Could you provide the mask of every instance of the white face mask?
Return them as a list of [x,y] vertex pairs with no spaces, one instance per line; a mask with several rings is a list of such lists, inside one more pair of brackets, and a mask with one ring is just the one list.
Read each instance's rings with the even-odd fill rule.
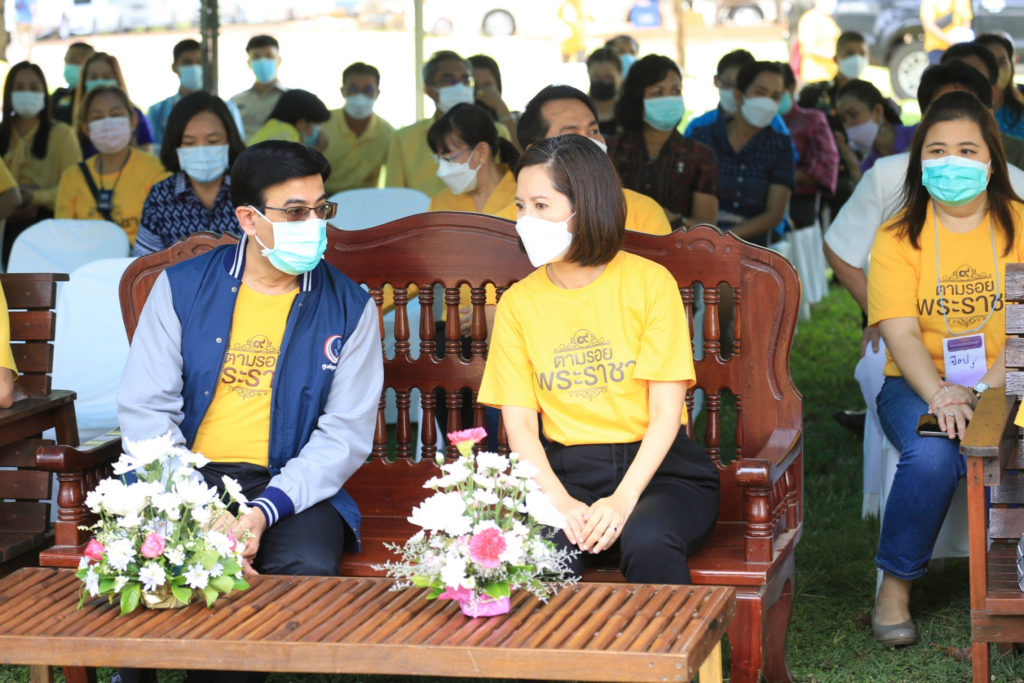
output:
[[880,128],[880,123],[870,119],[864,123],[849,127],[845,129],[848,142],[851,148],[863,155],[869,154],[872,149]]
[[595,138],[589,137],[587,139],[596,145],[603,153],[607,154],[608,148],[606,143]]
[[448,187],[452,193],[458,195],[471,191],[476,188],[479,165],[474,170],[469,164],[472,157],[471,151],[465,163],[459,163],[439,158],[437,175]]
[[475,92],[473,87],[463,83],[456,84],[442,87],[438,89],[438,108],[443,114],[456,105],[462,103],[469,104],[473,104],[475,100]]
[[374,99],[362,93],[358,93],[346,97],[344,109],[347,114],[354,119],[359,120],[366,119],[371,115],[374,104]]
[[855,54],[842,58],[837,64],[839,73],[846,78],[851,80],[859,78],[868,65],[868,57],[861,55]]
[[738,110],[738,108],[735,100],[734,91],[732,88],[719,88],[720,98],[720,106],[727,114],[734,115]]
[[769,125],[777,113],[780,104],[773,99],[768,97],[753,97],[751,98],[745,98],[742,107],[742,115],[749,124],[757,128],[763,128]]
[[130,142],[132,132],[130,119],[126,116],[102,118],[88,123],[89,138],[99,152],[107,154],[112,154],[123,150]]
[[525,215],[519,218],[516,224],[516,230],[522,241],[531,264],[536,267],[561,260],[567,252],[571,244],[572,236],[568,229],[568,220],[575,216],[575,211],[568,218],[562,221],[550,221],[537,217]]
[[45,96],[43,92],[31,91],[13,91],[11,99],[12,107],[17,115],[28,118],[35,117],[43,110],[45,103]]

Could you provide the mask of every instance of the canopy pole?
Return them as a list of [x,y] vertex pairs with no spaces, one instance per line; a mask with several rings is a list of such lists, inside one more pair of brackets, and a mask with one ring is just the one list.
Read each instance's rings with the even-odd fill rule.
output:
[[203,73],[203,85],[205,90],[216,95],[218,91],[218,45],[219,21],[218,0],[202,0],[200,14],[201,50],[201,62]]
[[423,81],[424,47],[423,3],[419,0],[413,0],[414,12],[415,84],[415,108],[417,121],[424,119],[424,89],[425,85]]

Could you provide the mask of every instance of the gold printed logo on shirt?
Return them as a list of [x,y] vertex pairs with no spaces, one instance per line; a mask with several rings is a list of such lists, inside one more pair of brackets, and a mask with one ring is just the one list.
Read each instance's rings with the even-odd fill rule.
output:
[[246,399],[265,395],[270,393],[280,351],[266,335],[254,335],[243,343],[231,345],[225,355],[220,380],[225,389],[236,393],[239,398]]
[[609,383],[617,383],[625,380],[629,368],[636,361],[615,362],[615,351],[611,342],[587,329],[580,329],[573,333],[568,342],[557,346],[553,350],[552,362],[554,369],[546,372],[538,370],[534,376],[540,391],[559,391],[581,399],[592,400],[607,391]]
[[996,291],[996,278],[992,273],[978,270],[967,263],[957,267],[940,278],[934,290],[934,296],[917,300],[918,316],[946,316],[951,327],[970,329],[982,323],[991,311],[1000,311],[1004,306],[1003,293]]

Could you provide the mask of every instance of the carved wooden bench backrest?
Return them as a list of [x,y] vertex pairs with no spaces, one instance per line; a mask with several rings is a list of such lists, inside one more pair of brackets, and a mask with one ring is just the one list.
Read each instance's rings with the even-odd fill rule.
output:
[[[991,507],[989,511],[989,537],[995,540],[1019,540],[1024,530],[1024,476],[1024,442],[1018,439],[1016,449],[1004,466],[998,485],[991,488]],[[1006,268],[1005,296],[1006,354],[1006,394],[1019,396],[1024,395],[1024,264],[1008,264]]]

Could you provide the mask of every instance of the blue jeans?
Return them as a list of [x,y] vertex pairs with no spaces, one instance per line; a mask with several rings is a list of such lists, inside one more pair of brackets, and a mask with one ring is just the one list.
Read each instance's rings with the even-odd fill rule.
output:
[[927,412],[927,404],[902,377],[887,377],[877,399],[877,408],[880,422],[885,435],[900,452],[900,458],[884,512],[875,566],[894,577],[911,580],[924,574],[935,542],[960,478],[966,475],[965,459],[959,452],[959,441],[941,437],[922,437],[915,434],[919,417]]

